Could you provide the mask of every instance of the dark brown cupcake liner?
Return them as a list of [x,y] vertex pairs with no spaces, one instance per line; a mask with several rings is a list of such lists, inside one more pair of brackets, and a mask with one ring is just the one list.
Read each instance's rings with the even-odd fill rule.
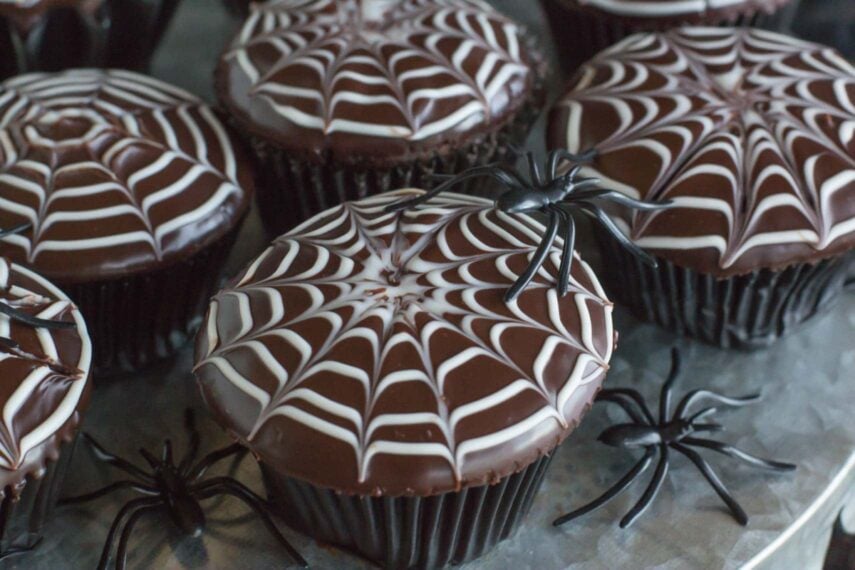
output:
[[521,471],[500,480],[497,484],[478,486],[428,497],[377,497],[343,494],[278,474],[261,463],[261,468],[270,499],[281,515],[291,526],[322,542],[338,545],[377,563],[386,568],[407,569],[439,568],[449,564],[459,564],[477,558],[514,533],[530,509],[552,457],[544,456]]
[[656,323],[679,334],[694,337],[723,348],[755,349],[765,347],[809,319],[830,309],[843,292],[851,264],[848,257],[829,258],[814,264],[797,264],[779,271],[761,269],[749,274],[724,279],[677,266],[666,260],[657,257],[658,268],[652,268],[628,252],[611,238],[597,233],[603,260],[603,269],[599,274],[606,289],[619,303],[626,305],[638,318]]
[[241,225],[239,222],[229,233],[187,259],[157,270],[113,280],[62,286],[67,295],[75,302],[86,320],[93,347],[93,372],[98,379],[118,373],[134,371],[171,356],[191,338],[202,319],[210,298],[219,288],[222,271]]
[[[524,144],[545,103],[545,83],[546,73],[542,58],[535,48],[530,49],[535,56],[533,65],[537,78],[532,94],[529,99],[511,120],[501,128],[477,136],[463,147],[446,154],[437,153],[425,158],[387,168],[355,164],[340,164],[332,161],[312,162],[288,152],[259,136],[249,135],[249,141],[258,160],[258,176],[256,195],[263,224],[271,238],[279,236],[316,214],[347,201],[357,200],[387,191],[413,187],[429,189],[437,183],[430,178],[435,174],[456,174],[470,167],[497,162],[514,162],[517,156],[514,149]],[[492,198],[495,186],[478,180],[474,180],[455,188],[455,192]]]
[[[560,66],[566,76],[570,77],[580,66],[600,52],[632,34],[643,32],[663,31],[680,26],[671,20],[658,21],[655,19],[636,21],[616,17],[610,18],[587,9],[575,9],[564,4],[559,0],[540,0],[549,21],[557,51]],[[760,9],[752,14],[727,17],[694,22],[686,25],[696,25],[722,27],[754,27],[786,33],[789,29],[801,0],[792,0],[771,14]]]
[[16,491],[9,487],[5,488],[0,506],[0,558],[14,551],[34,548],[41,539],[41,531],[52,513],[59,497],[63,481],[76,445],[77,436],[72,441],[60,444],[59,456],[56,461],[48,461],[44,472],[40,477],[28,476],[22,490]]
[[0,79],[32,71],[54,71],[78,67],[100,67],[145,70],[152,54],[172,17],[179,0],[104,0],[104,4],[90,14],[73,7],[59,7],[48,9],[35,25],[24,33],[13,22],[0,17]]

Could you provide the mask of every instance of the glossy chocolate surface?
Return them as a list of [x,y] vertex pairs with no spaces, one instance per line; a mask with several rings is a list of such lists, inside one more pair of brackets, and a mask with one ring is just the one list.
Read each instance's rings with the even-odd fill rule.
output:
[[40,475],[48,461],[56,460],[60,445],[74,437],[91,390],[89,371],[91,360],[91,347],[83,317],[63,293],[35,274],[0,257],[0,302],[33,317],[60,322],[75,323],[76,327],[60,329],[36,328],[20,322],[14,322],[0,313],[0,403],[3,412],[0,421],[0,488],[11,488],[14,494],[20,491],[27,475]]
[[573,87],[551,112],[548,140],[550,148],[566,148],[574,152],[595,147],[599,154],[585,174],[601,177],[603,185],[647,200],[673,200],[674,206],[664,211],[626,217],[624,226],[637,244],[681,266],[723,277],[748,273],[760,268],[776,269],[843,254],[855,247],[855,138],[852,133],[855,110],[855,69],[833,49],[760,30],[716,28],[683,28],[668,33],[634,35],[599,55],[576,74]]
[[250,16],[224,55],[217,70],[218,96],[243,128],[282,147],[311,159],[329,151],[337,161],[392,162],[416,157],[481,132],[501,127],[520,109],[533,89],[533,73],[519,27],[486,4],[475,0],[313,0],[306,2],[282,0],[252,5]]
[[28,222],[32,229],[0,240],[0,253],[61,283],[71,283],[104,280],[153,269],[186,258],[228,233],[246,212],[253,183],[248,162],[212,109],[191,94],[153,79],[126,71],[75,70],[56,74],[28,74],[6,81],[0,88],[0,227],[13,227]]
[[501,214],[486,200],[445,193],[416,210],[387,214],[385,206],[420,191],[406,190],[346,204],[323,213],[277,240],[214,299],[197,339],[195,371],[205,399],[215,418],[266,464],[283,474],[347,493],[424,496],[492,482],[519,471],[553,449],[575,428],[602,383],[615,345],[611,307],[590,268],[578,257],[574,262],[569,293],[560,298],[554,287],[561,255],[560,239],[534,280],[514,302],[502,300],[540,242],[543,226],[527,216]]

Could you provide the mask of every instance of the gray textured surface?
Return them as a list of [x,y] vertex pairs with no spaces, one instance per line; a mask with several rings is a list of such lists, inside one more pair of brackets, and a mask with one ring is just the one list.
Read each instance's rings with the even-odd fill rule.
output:
[[[720,438],[751,451],[801,465],[792,475],[771,476],[737,465],[725,458],[711,458],[721,476],[752,518],[747,529],[735,524],[689,462],[678,457],[656,503],[631,531],[620,531],[615,523],[642,491],[643,481],[607,508],[556,531],[549,524],[554,517],[594,498],[632,465],[634,458],[593,441],[601,428],[622,417],[599,405],[558,453],[523,531],[467,569],[612,569],[616,568],[705,569],[753,567],[793,570],[817,567],[827,543],[829,529],[855,479],[855,422],[851,421],[855,396],[855,297],[848,295],[835,312],[820,319],[766,351],[751,354],[722,351],[683,341],[687,372],[680,390],[707,385],[732,395],[764,390],[763,404],[731,413],[724,420],[729,429]],[[205,417],[190,373],[190,356],[187,350],[176,360],[142,376],[120,379],[97,389],[85,426],[108,447],[130,457],[140,445],[154,449],[166,434],[172,434],[180,451],[185,443],[180,427],[182,409],[186,404],[200,409],[205,451],[227,443],[227,437]],[[153,517],[142,522],[134,535],[130,568],[281,569],[288,558],[238,501],[215,499],[206,504],[210,517],[208,533],[200,540],[177,540],[168,521]],[[186,0],[154,68],[154,74],[210,98],[210,72],[217,54],[235,26],[214,0]],[[81,508],[67,508],[57,513],[38,552],[6,562],[6,568],[36,569],[93,568],[113,515],[129,494]],[[607,382],[612,386],[635,386],[653,400],[668,366],[668,348],[678,340],[655,327],[639,324],[618,310],[621,341]],[[311,540],[282,527],[286,534],[315,568],[368,568],[362,562],[334,549],[317,547]],[[93,465],[86,450],[75,457],[76,471],[68,482],[68,493],[85,492],[114,480],[119,473]],[[262,245],[257,223],[252,221],[245,230],[233,267],[249,259]],[[504,0],[498,3],[538,26],[534,1]],[[240,477],[260,491],[256,467],[248,459],[241,467]],[[843,14],[851,12],[852,0],[839,2]]]

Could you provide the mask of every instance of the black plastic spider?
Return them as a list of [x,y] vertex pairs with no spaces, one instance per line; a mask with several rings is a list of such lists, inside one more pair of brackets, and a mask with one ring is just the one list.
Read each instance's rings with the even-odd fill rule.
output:
[[558,526],[600,508],[621,493],[650,466],[655,455],[659,452],[659,460],[653,476],[641,498],[620,522],[621,529],[630,526],[654,500],[665,478],[668,469],[671,449],[685,455],[699,470],[727,506],[734,518],[742,525],[748,524],[748,517],[709,465],[692,447],[706,448],[759,468],[779,472],[796,470],[795,465],[762,459],[722,442],[695,437],[696,433],[721,431],[723,427],[716,423],[699,423],[703,419],[717,412],[717,407],[706,407],[689,416],[689,410],[692,405],[705,399],[725,406],[742,407],[759,401],[759,394],[738,398],[732,398],[702,389],[691,391],[677,404],[674,414],[669,416],[673,386],[680,374],[680,356],[677,349],[673,349],[671,371],[661,391],[658,422],[637,391],[630,389],[609,389],[600,391],[597,400],[618,404],[633,421],[609,427],[597,439],[610,446],[628,449],[645,449],[645,454],[626,475],[601,496],[590,503],[555,520],[553,526]]
[[153,471],[147,472],[128,461],[108,452],[88,434],[83,435],[98,460],[109,464],[131,475],[131,479],[117,481],[90,493],[62,499],[59,504],[65,505],[82,503],[97,499],[119,490],[132,489],[146,496],[128,501],[118,512],[110,528],[98,565],[98,570],[106,570],[114,543],[121,528],[116,556],[116,569],[125,569],[130,536],[137,522],[145,515],[164,508],[183,536],[199,537],[205,528],[206,520],[200,501],[219,495],[230,495],[242,501],[254,511],[268,530],[286,550],[294,562],[305,569],[308,564],[279,531],[268,514],[265,501],[251,490],[233,478],[224,476],[201,480],[207,470],[221,460],[245,452],[245,448],[237,443],[212,452],[194,464],[200,443],[192,410],[185,411],[185,426],[190,438],[190,445],[185,455],[178,464],[174,463],[171,440],[165,440],[160,460],[145,449],[138,450]]
[[593,217],[626,248],[652,266],[657,266],[656,260],[628,239],[596,202],[600,200],[611,202],[642,211],[650,211],[667,207],[669,202],[657,203],[639,201],[613,190],[596,187],[599,181],[593,178],[578,178],[581,168],[578,164],[562,175],[558,173],[560,162],[582,163],[591,161],[596,153],[592,150],[576,155],[563,150],[555,150],[549,154],[545,177],[531,152],[526,154],[530,172],[529,180],[499,163],[474,167],[455,176],[443,175],[434,177],[444,182],[420,196],[400,201],[387,207],[387,211],[397,212],[425,203],[440,193],[471,178],[490,176],[508,189],[495,200],[495,208],[508,214],[540,212],[548,216],[547,229],[528,267],[504,296],[507,303],[513,301],[531,281],[546,259],[562,223],[565,233],[557,287],[561,296],[567,295],[576,233],[574,218],[562,207],[572,206]]

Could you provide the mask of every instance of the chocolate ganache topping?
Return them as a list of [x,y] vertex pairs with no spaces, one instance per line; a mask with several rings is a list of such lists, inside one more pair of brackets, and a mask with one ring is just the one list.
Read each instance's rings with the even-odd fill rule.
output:
[[671,209],[626,218],[624,227],[634,242],[683,267],[723,277],[748,273],[760,268],[776,269],[841,254],[855,247],[855,69],[834,50],[758,29],[685,28],[661,34],[637,34],[597,56],[578,72],[573,88],[552,112],[548,145],[573,151],[594,148],[599,154],[585,174],[601,177],[604,185],[647,200],[673,200]]
[[732,19],[744,14],[760,11],[772,12],[791,0],[553,0],[568,3],[584,8],[631,20],[669,22],[700,23],[705,19]]
[[312,157],[328,150],[339,161],[392,161],[439,148],[443,143],[502,126],[524,104],[533,87],[533,74],[518,26],[479,0],[278,0],[254,5],[242,29],[224,55],[217,72],[218,90],[224,103],[242,126],[286,149]]
[[233,146],[233,139],[209,107],[189,93],[148,77],[125,71],[75,70],[57,74],[28,74],[6,81],[0,89],[0,228],[31,224],[31,230],[0,239],[0,253],[61,283],[107,279],[146,270],[186,258],[227,233],[247,209],[253,179],[243,154]]
[[545,228],[528,216],[503,214],[487,200],[445,193],[418,209],[389,214],[385,207],[422,191],[402,190],[340,206],[319,215],[278,239],[214,299],[197,339],[195,371],[205,399],[217,419],[262,460],[280,473],[348,493],[422,496],[497,481],[552,451],[576,426],[602,384],[615,343],[611,306],[591,269],[578,256],[573,265],[569,294],[561,299],[555,285],[561,254],[560,239],[533,281],[514,302],[504,303],[504,293],[526,269]]
[[0,302],[31,317],[58,322],[75,323],[75,327],[59,329],[37,328],[11,319],[0,312],[0,403],[2,410],[0,421],[0,489],[11,488],[13,493],[21,492],[27,475],[41,476],[47,461],[57,459],[60,445],[72,438],[81,421],[81,412],[87,403],[91,387],[89,375],[91,347],[84,320],[78,310],[61,291],[31,271],[0,258]]

